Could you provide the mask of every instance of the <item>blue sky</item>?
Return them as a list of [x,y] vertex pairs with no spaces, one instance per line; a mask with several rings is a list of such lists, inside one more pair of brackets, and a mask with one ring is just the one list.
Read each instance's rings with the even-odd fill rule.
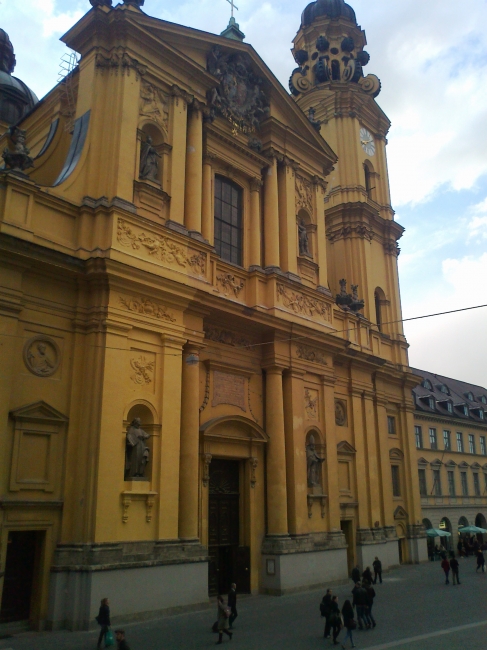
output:
[[[399,264],[404,318],[487,303],[487,30],[487,0],[400,0],[351,0],[359,23],[366,32],[371,61],[366,71],[379,75],[383,89],[377,100],[393,123],[389,136],[388,156],[393,205],[397,219],[406,229]],[[8,32],[15,47],[17,59],[16,73],[41,97],[56,83],[60,58],[66,50],[58,39],[90,6],[88,0],[0,0],[0,26]],[[413,366],[487,386],[487,309],[420,321],[405,325]],[[251,43],[285,87],[294,64],[290,51],[304,5],[291,0],[237,0],[237,21]],[[226,0],[183,0],[177,3],[166,0],[145,0],[144,11],[150,15],[216,33],[226,28],[231,8]]]

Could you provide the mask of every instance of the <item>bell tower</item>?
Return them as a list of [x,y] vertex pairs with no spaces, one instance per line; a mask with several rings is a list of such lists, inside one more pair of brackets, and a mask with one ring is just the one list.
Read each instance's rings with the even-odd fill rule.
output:
[[342,0],[317,0],[308,5],[302,13],[300,28],[294,40],[293,54],[298,67],[292,72],[289,83],[291,92],[298,104],[338,156],[338,162],[330,177],[324,206],[328,249],[328,275],[332,292],[338,294],[340,279],[346,279],[349,285],[359,285],[359,296],[365,300],[364,316],[391,338],[404,341],[401,323],[386,325],[401,318],[397,262],[399,251],[397,243],[404,229],[395,222],[390,197],[386,156],[386,136],[390,127],[390,121],[375,100],[381,89],[380,80],[373,74],[363,75],[370,58],[365,48],[366,34],[358,24],[354,10]]

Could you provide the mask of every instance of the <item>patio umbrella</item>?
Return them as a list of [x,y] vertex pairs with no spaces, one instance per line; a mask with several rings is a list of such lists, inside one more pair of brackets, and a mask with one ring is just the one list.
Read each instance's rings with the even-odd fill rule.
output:
[[467,526],[459,528],[459,532],[462,533],[469,533],[473,534],[482,533],[487,533],[487,529],[484,529],[476,526],[470,525],[472,526]]
[[431,528],[433,529],[428,529],[425,531],[427,536],[430,537],[447,537],[451,536],[451,533],[445,530]]

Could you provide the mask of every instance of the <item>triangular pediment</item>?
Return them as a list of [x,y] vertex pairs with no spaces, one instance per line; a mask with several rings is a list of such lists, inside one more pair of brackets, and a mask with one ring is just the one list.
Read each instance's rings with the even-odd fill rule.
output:
[[468,468],[470,467],[468,463],[466,461],[462,461],[458,466],[460,468]]
[[481,469],[481,467],[479,463],[478,462],[474,462],[471,466],[472,469]]
[[346,454],[356,454],[356,450],[355,449],[351,444],[346,441],[341,441],[341,442],[337,444],[337,453]]
[[15,420],[22,420],[52,422],[64,423],[69,421],[69,418],[64,415],[42,400],[40,401],[23,406],[10,412],[10,416]]
[[420,457],[418,460],[418,465],[423,466],[428,466],[429,464],[429,463],[424,457]]
[[401,450],[397,448],[394,448],[389,451],[389,456],[391,460],[403,460],[404,458],[404,454]]
[[206,437],[210,436],[215,438],[241,440],[252,441],[264,443],[268,442],[269,438],[265,431],[256,423],[243,416],[233,415],[223,416],[211,419],[204,423],[200,427],[200,432]]
[[436,460],[431,461],[431,466],[441,466],[443,464],[441,460],[438,458],[434,459]]
[[457,466],[457,463],[454,462],[456,461],[450,460],[445,464],[447,468],[448,467],[453,467],[453,468]]
[[483,465],[482,469],[485,471],[487,471],[487,463]]
[[398,506],[395,511],[394,514],[394,519],[407,519],[408,515],[404,508],[402,506]]

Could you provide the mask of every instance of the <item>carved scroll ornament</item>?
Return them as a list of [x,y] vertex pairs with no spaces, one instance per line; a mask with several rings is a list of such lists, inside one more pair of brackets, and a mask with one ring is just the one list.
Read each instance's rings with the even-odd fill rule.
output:
[[284,285],[278,282],[277,287],[277,295],[282,301],[285,307],[297,314],[309,317],[319,317],[323,320],[331,322],[332,317],[330,305],[318,299],[310,297],[304,294],[290,290]]

